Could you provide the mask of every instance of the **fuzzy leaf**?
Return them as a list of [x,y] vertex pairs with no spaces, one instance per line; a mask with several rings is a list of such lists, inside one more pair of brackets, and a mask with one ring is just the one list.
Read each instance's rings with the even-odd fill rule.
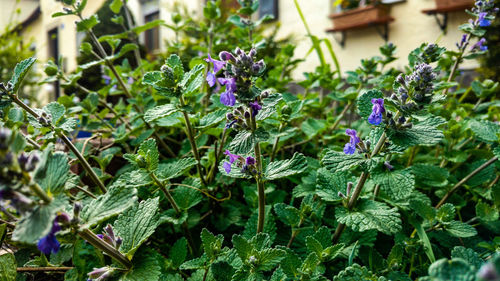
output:
[[374,274],[365,267],[363,265],[363,267],[357,264],[353,264],[353,265],[346,268],[333,278],[333,281],[358,281],[362,280],[367,281],[375,281],[380,280]]
[[456,237],[464,238],[468,237],[472,237],[478,234],[475,228],[468,224],[458,221],[452,221],[444,224],[443,224],[446,231],[452,235]]
[[166,117],[178,111],[178,109],[172,104],[166,104],[164,105],[156,106],[146,111],[144,115],[144,117],[145,121],[149,123],[154,121],[158,119]]
[[84,206],[80,214],[80,218],[84,223],[84,227],[91,227],[101,222],[119,214],[125,211],[133,205],[134,205],[137,200],[136,194],[137,192],[135,188],[125,188],[122,186],[116,185],[109,189],[107,193],[99,196],[97,199],[94,199]]
[[292,227],[297,226],[300,220],[300,212],[295,207],[287,205],[283,203],[279,203],[274,205],[274,209],[276,214],[281,221],[287,225],[292,226]]
[[170,179],[175,178],[180,176],[190,168],[195,165],[196,165],[196,161],[195,159],[191,157],[186,157],[188,158],[183,158],[167,164],[159,164],[159,166],[157,172],[158,177],[162,179]]
[[115,222],[114,225],[115,232],[124,240],[119,250],[128,257],[131,258],[142,243],[144,243],[149,236],[153,234],[156,228],[159,224],[159,215],[158,210],[159,198],[152,198],[141,202],[119,216]]
[[16,280],[17,270],[16,272],[17,267],[16,260],[13,254],[9,253],[5,253],[1,255],[0,256],[0,280],[5,281],[12,281]]
[[497,142],[499,138],[498,139],[498,135],[500,132],[500,126],[497,124],[493,122],[485,120],[474,120],[474,119],[469,121],[469,126],[472,131],[480,140],[488,142]]
[[375,229],[386,234],[391,234],[399,232],[401,229],[401,220],[396,208],[391,209],[384,203],[368,200],[361,200],[355,208],[350,212],[345,208],[336,208],[335,214],[338,221],[345,224],[357,232],[367,231],[365,230]]
[[388,136],[391,141],[396,145],[406,147],[417,145],[425,146],[432,145],[439,143],[444,137],[442,130],[438,129],[437,127],[445,122],[444,118],[438,117],[430,117],[423,120],[418,123],[413,124],[412,128],[396,130],[397,129],[392,129],[388,130]]
[[96,13],[88,18],[82,20],[76,23],[78,32],[82,32],[87,31],[91,29],[100,22]]
[[358,166],[364,169],[370,170],[377,166],[379,160],[378,156],[370,159],[366,159],[363,154],[357,154],[347,155],[342,152],[328,150],[322,160],[322,165],[331,172],[333,173],[346,171]]
[[34,174],[34,179],[47,193],[54,194],[59,194],[64,190],[64,186],[66,182],[69,178],[69,167],[67,154],[60,152],[54,152],[56,153],[49,152],[44,160],[37,168]]
[[451,260],[441,259],[435,262],[429,267],[428,271],[429,275],[433,281],[447,280],[460,281],[475,281],[475,274],[471,267],[464,259],[456,258]]
[[172,266],[175,268],[179,268],[179,267],[185,260],[187,256],[187,242],[186,238],[183,237],[176,241],[172,247],[169,252],[169,258],[172,262]]
[[358,110],[361,117],[366,118],[372,113],[373,103],[372,105],[371,100],[374,98],[383,98],[383,93],[379,90],[370,90],[363,92],[358,96],[357,100]]
[[349,179],[345,173],[332,173],[324,168],[318,169],[316,180],[316,194],[323,200],[329,202],[333,202],[338,201],[342,199],[338,194],[338,192],[346,193],[347,186]]
[[270,136],[268,132],[261,128],[258,128],[255,132],[245,131],[243,130],[238,133],[231,142],[229,146],[229,150],[234,154],[243,155],[247,154],[253,149],[255,144],[260,142],[267,141]]
[[21,83],[30,69],[32,67],[36,60],[37,59],[33,57],[24,60],[20,62],[15,66],[13,75],[9,82],[12,84],[13,87],[12,90],[15,94],[19,88]]
[[222,248],[222,245],[224,238],[221,234],[216,236],[214,235],[209,231],[205,228],[204,228],[201,233],[201,239],[204,252],[210,260],[212,260],[216,259],[218,254]]
[[413,175],[407,170],[394,170],[396,171],[385,172],[373,175],[373,178],[376,183],[380,185],[380,189],[382,193],[387,195],[390,199],[395,200],[403,200],[409,197],[413,193],[415,183],[415,179]]
[[269,163],[265,169],[264,176],[267,180],[272,180],[290,176],[293,175],[304,172],[307,168],[307,162],[306,158],[303,154],[299,153],[295,153],[291,159],[286,160],[276,161]]
[[456,258],[460,258],[466,261],[471,265],[478,269],[480,268],[483,262],[478,253],[477,253],[472,249],[466,248],[462,246],[455,246],[451,252],[451,256],[453,259]]
[[151,281],[155,281],[159,280],[161,273],[161,267],[159,263],[157,258],[153,254],[146,251],[141,251],[133,261],[133,265],[132,269],[120,277],[119,281],[142,281],[146,280]]
[[179,86],[183,88],[183,94],[187,96],[194,94],[201,86],[203,84],[204,78],[204,74],[203,76],[205,66],[202,64],[198,64],[192,69],[184,75],[182,80],[179,84]]
[[499,213],[498,209],[494,206],[490,206],[486,203],[482,202],[478,202],[476,206],[476,214],[479,218],[479,219],[483,221],[490,222],[497,221],[499,218]]

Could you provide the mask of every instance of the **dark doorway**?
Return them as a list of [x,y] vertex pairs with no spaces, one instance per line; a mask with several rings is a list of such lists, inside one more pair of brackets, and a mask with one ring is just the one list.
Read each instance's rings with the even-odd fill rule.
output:
[[[48,33],[48,47],[49,57],[53,58],[54,62],[59,66],[59,46],[58,33],[58,29],[57,27],[53,29],[51,29]],[[60,85],[59,80],[58,80],[53,83],[54,88],[55,100],[60,96]]]

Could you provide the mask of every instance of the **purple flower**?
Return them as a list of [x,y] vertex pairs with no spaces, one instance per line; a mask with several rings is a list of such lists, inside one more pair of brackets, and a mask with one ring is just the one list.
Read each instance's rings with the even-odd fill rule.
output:
[[379,125],[382,121],[382,113],[385,112],[384,104],[384,100],[380,98],[378,99],[372,99],[371,101],[373,105],[372,110],[372,112],[368,118],[368,122],[373,125]]
[[480,14],[479,12],[478,18],[479,26],[484,27],[490,26],[491,24],[490,20],[489,20],[485,18],[487,14],[486,12],[481,12]]
[[252,110],[253,117],[254,115],[255,117],[258,113],[260,109],[261,111],[262,107],[258,102],[259,101],[253,101],[255,102],[251,102],[250,105],[249,105]]
[[215,75],[214,73],[209,71],[207,74],[206,80],[210,87],[213,87],[215,85],[216,79]]
[[236,82],[235,78],[218,78],[219,83],[226,86],[226,91],[220,95],[220,102],[225,105],[228,106],[234,106],[236,101],[236,96],[235,98],[234,93],[236,90]]
[[249,156],[247,157],[246,158],[246,165],[254,165],[256,162],[255,158],[250,156]]
[[472,46],[471,50],[479,49],[481,51],[487,51],[488,49],[489,48],[485,45],[484,44],[486,43],[486,39],[485,38],[481,38],[477,43]]
[[354,154],[355,150],[356,150],[356,146],[360,141],[359,136],[358,138],[356,130],[352,129],[347,129],[346,132],[347,135],[350,136],[350,140],[349,142],[345,144],[344,151],[345,154]]
[[50,232],[44,237],[40,239],[37,245],[38,249],[43,253],[46,255],[50,255],[50,253],[57,253],[60,247],[60,244],[55,235],[61,228],[58,223],[54,221]]
[[208,58],[205,59],[206,62],[209,62],[213,64],[213,72],[216,73],[224,67],[226,63],[222,61],[216,60],[211,58],[210,54],[208,54]]
[[129,84],[133,84],[134,83],[134,79],[132,77],[128,77],[127,83]]
[[240,158],[241,157],[235,154],[233,154],[228,150],[227,149],[224,153],[225,155],[229,156],[230,161],[229,159],[230,164],[234,163],[234,162]]
[[235,59],[233,55],[229,52],[225,51],[223,51],[219,53],[219,58],[223,61],[231,61],[231,62],[235,61]]
[[227,174],[229,174],[231,171],[231,163],[227,162],[224,162],[223,164],[223,168],[224,168]]
[[108,85],[109,85],[111,81],[111,77],[107,75],[103,74],[105,75],[102,75],[102,77],[105,81],[105,84]]

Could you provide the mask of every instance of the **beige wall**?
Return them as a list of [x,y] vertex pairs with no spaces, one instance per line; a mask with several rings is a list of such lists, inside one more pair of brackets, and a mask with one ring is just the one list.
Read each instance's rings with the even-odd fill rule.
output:
[[[435,8],[434,0],[406,0],[408,1],[392,5],[391,15],[396,20],[389,24],[389,42],[393,43],[398,47],[397,54],[400,59],[393,63],[393,67],[402,68],[407,62],[407,56],[409,52],[424,42],[435,43],[448,48],[456,48],[455,44],[462,36],[457,26],[468,21],[468,15],[464,12],[450,12],[448,18],[448,34],[443,35],[433,16],[428,16],[422,13],[421,10]],[[333,34],[324,32],[328,28],[334,27],[328,16],[332,8],[328,0],[298,0],[308,23],[313,34],[321,38],[329,38],[340,63],[342,72],[353,70],[359,66],[360,59],[379,54],[378,46],[384,44],[384,40],[379,35],[374,27],[346,32],[346,45],[343,49],[335,40],[334,36],[340,40],[340,33]],[[283,36],[294,34],[297,40],[296,58],[305,57],[311,46],[310,40],[305,36],[305,30],[294,5],[293,0],[280,0],[279,5],[282,27],[279,34]],[[304,71],[312,71],[319,63],[316,53],[312,52],[293,75],[299,79]],[[333,65],[333,62],[325,46],[324,51],[327,61]],[[469,68],[477,66],[476,62],[468,62],[462,67]]]
[[19,1],[13,0],[0,0],[0,34],[8,24],[17,24],[23,21],[30,16],[33,11],[38,7],[38,1],[34,0],[23,0]]

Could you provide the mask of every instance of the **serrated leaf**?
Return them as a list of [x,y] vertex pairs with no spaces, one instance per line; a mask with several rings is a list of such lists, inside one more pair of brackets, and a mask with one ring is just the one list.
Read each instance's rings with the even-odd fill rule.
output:
[[211,264],[210,268],[212,275],[216,281],[231,281],[232,277],[234,273],[234,269],[228,262],[224,261],[218,261]]
[[17,267],[16,260],[13,254],[9,253],[5,253],[5,254],[0,255],[0,280],[3,281],[12,281],[16,280],[17,271]]
[[437,210],[436,215],[436,219],[440,221],[441,222],[448,222],[454,219],[455,215],[455,207],[454,205],[450,203],[445,203],[447,204],[444,204]]
[[292,206],[289,206],[283,203],[278,203],[274,205],[274,210],[276,214],[281,221],[287,225],[292,226],[292,227],[297,226],[300,220],[300,214],[299,210]]
[[178,206],[181,210],[187,210],[195,206],[202,201],[203,197],[200,191],[184,186],[179,186],[173,190],[173,197]]
[[113,11],[113,13],[117,14],[119,13],[122,6],[122,1],[120,0],[113,0],[112,3],[109,4],[109,8]]
[[232,240],[233,246],[236,251],[238,255],[243,261],[247,261],[250,255],[251,255],[254,248],[253,247],[247,239],[240,235],[233,235]]
[[443,224],[446,231],[452,235],[453,236],[463,238],[476,236],[478,234],[477,233],[476,229],[472,226],[468,224],[458,221],[452,221],[444,224]]
[[265,271],[267,271],[272,269],[277,266],[278,263],[285,258],[286,253],[284,250],[278,249],[262,249],[264,250],[259,251],[257,256],[258,270]]
[[101,222],[119,214],[125,211],[133,205],[134,205],[137,200],[136,194],[137,192],[135,188],[125,188],[119,185],[115,185],[105,194],[98,196],[98,198],[94,199],[84,206],[80,214],[80,218],[84,223],[84,227],[91,227]]
[[120,277],[119,281],[145,281],[143,280],[154,281],[159,280],[161,273],[161,266],[160,266],[157,258],[152,254],[145,251],[139,253],[133,261],[133,266],[131,270],[130,270]]
[[[273,216],[271,212],[271,206],[266,206],[265,211],[265,219],[263,231],[262,233],[268,235],[272,242],[276,237],[276,224]],[[243,236],[249,239],[254,236],[257,232],[258,216],[258,210],[255,210],[248,220],[247,220],[243,234]]]
[[407,129],[404,128],[400,129],[391,129],[387,131],[388,136],[391,141],[396,145],[400,146],[407,147],[418,145],[425,146],[434,145],[440,142],[444,137],[443,131],[437,128],[437,127],[445,122],[444,118],[438,117],[429,117],[417,123],[414,123],[412,127]]
[[443,168],[429,164],[416,164],[412,166],[412,172],[415,176],[418,183],[419,182],[432,187],[439,187],[446,186],[448,183],[447,179],[449,176],[449,171]]
[[304,172],[307,168],[307,161],[306,157],[302,154],[296,152],[291,159],[271,162],[266,166],[264,174],[265,179],[272,180],[290,176]]
[[206,255],[203,255],[203,256],[184,262],[179,268],[179,269],[184,270],[191,270],[204,268],[207,261],[207,259]]
[[21,108],[15,107],[11,107],[9,110],[8,115],[8,119],[13,122],[18,123],[24,122],[24,112]]
[[339,192],[345,193],[349,179],[345,173],[332,173],[324,168],[318,170],[316,181],[316,194],[323,200],[329,202],[333,202],[341,200],[342,198],[338,196]]
[[56,195],[60,193],[64,190],[64,186],[69,177],[69,167],[67,154],[60,152],[54,152],[56,153],[49,152],[46,157],[39,165],[36,170],[34,174],[34,179],[47,193]]
[[328,150],[325,155],[321,161],[323,166],[331,172],[334,173],[347,171],[355,167],[360,167],[364,169],[370,170],[377,166],[377,165],[380,160],[378,157],[375,157],[367,160],[363,154],[358,154],[346,155],[345,153],[336,151]]
[[378,184],[380,184],[381,193],[386,195],[392,200],[403,200],[408,198],[413,192],[415,183],[415,179],[413,175],[407,170],[395,170],[393,171],[389,171],[376,174],[373,174],[373,180]]
[[201,118],[199,124],[196,128],[203,129],[208,128],[216,126],[222,121],[226,119],[226,113],[229,112],[225,109],[220,109],[213,112],[211,112]]
[[96,13],[88,18],[82,20],[76,23],[78,33],[79,32],[83,32],[87,31],[91,29],[100,22]]
[[32,66],[35,62],[36,58],[32,57],[24,60],[20,62],[15,66],[13,75],[9,82],[11,83],[13,88],[12,89],[13,93],[16,93],[19,88],[21,83]]
[[481,220],[486,222],[490,222],[497,221],[499,218],[499,212],[496,206],[491,206],[486,203],[482,202],[480,202],[476,204],[476,214],[479,218]]
[[327,124],[325,120],[316,119],[312,118],[310,118],[306,120],[306,121],[302,123],[301,128],[304,133],[307,137],[307,139],[311,139],[317,135],[325,131],[327,127]]
[[362,280],[367,281],[375,281],[379,280],[377,276],[376,276],[364,266],[363,267],[357,264],[353,264],[353,265],[346,268],[333,278],[333,281],[358,281]]
[[498,140],[498,135],[500,132],[500,126],[496,123],[486,120],[477,120],[473,119],[469,121],[469,127],[472,131],[480,140],[488,142],[497,142]]
[[451,260],[441,259],[435,262],[429,267],[428,272],[432,280],[440,281],[441,280],[466,281],[475,281],[475,273],[470,265],[469,266],[465,260],[458,258],[456,258]]
[[144,117],[145,121],[149,123],[154,121],[158,119],[166,117],[178,111],[178,109],[172,104],[166,104],[164,105],[156,106],[146,111],[144,115]]
[[53,222],[56,216],[56,212],[61,210],[68,204],[65,197],[55,197],[49,205],[41,205],[34,207],[33,211],[25,215],[17,224],[12,235],[13,240],[30,244],[34,244],[38,240],[49,233],[50,229],[52,228]]
[[62,105],[56,102],[52,102],[43,107],[43,111],[44,111],[50,115],[51,115],[51,120],[53,124],[58,124],[58,123],[64,115],[66,111],[65,107]]
[[143,156],[147,164],[147,167],[149,171],[154,171],[158,168],[159,158],[159,154],[155,139],[148,139],[140,145],[138,152],[138,156],[139,155]]
[[254,149],[254,145],[259,142],[267,141],[270,137],[269,133],[262,128],[258,128],[255,132],[247,131],[242,130],[234,137],[229,146],[229,150],[234,154],[243,155],[247,154]]
[[341,223],[345,224],[349,227],[358,232],[375,229],[386,234],[393,234],[399,232],[401,229],[401,220],[396,208],[390,209],[386,204],[379,202],[365,199],[360,201],[352,211],[349,211],[345,208],[336,208],[335,213],[336,219]]
[[466,248],[462,246],[455,246],[451,252],[451,258],[454,259],[454,258],[458,258],[462,259],[466,261],[471,265],[478,269],[480,268],[483,262],[478,253],[477,253],[472,249]]
[[196,161],[195,158],[189,157],[185,158],[179,159],[173,162],[166,164],[163,163],[159,165],[157,172],[155,173],[159,178],[168,180],[174,178],[181,176],[184,173],[190,168],[195,165],[196,165]]
[[169,258],[172,262],[172,266],[177,269],[185,260],[187,256],[187,242],[186,238],[183,237],[176,241],[172,247],[169,252]]
[[201,239],[204,252],[210,260],[214,260],[215,259],[222,248],[222,244],[224,239],[224,237],[220,234],[216,236],[214,235],[209,231],[205,228],[204,228],[201,233]]
[[361,117],[366,118],[372,113],[373,104],[371,102],[372,99],[377,98],[383,98],[383,93],[379,90],[369,90],[363,92],[359,95],[357,99],[357,103],[358,111]]
[[203,76],[205,66],[202,64],[198,64],[192,69],[183,76],[183,78],[179,84],[180,87],[182,87],[184,95],[188,96],[193,94],[200,88],[204,81],[204,74]]
[[118,217],[114,224],[114,229],[117,235],[123,239],[123,242],[119,249],[123,253],[128,257],[131,258],[142,243],[146,241],[149,236],[153,234],[160,221],[160,217],[158,211],[159,198],[155,197],[141,202],[128,210],[119,216]]
[[266,98],[262,100],[262,108],[259,112],[255,118],[260,121],[260,120],[264,120],[269,117],[274,113],[276,112],[276,106],[281,100],[282,102],[282,95],[280,94],[272,94]]

